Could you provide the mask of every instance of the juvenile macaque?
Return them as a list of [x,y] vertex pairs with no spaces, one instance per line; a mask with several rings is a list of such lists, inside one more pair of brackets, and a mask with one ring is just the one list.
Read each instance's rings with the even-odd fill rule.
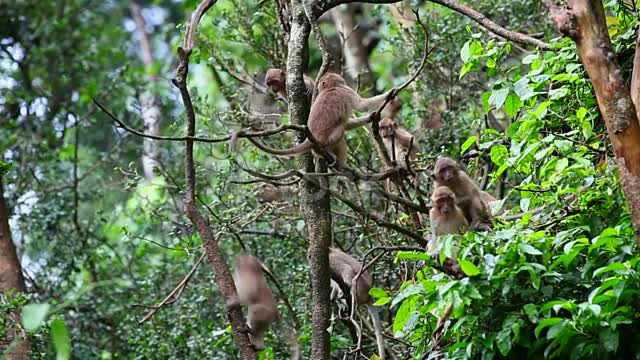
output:
[[455,161],[449,158],[442,158],[437,161],[433,172],[436,180],[435,188],[445,186],[452,190],[455,195],[457,205],[463,212],[470,225],[469,227],[474,230],[487,231],[491,231],[491,216],[488,207],[482,199],[481,192],[475,182],[460,169]]
[[451,189],[445,186],[440,186],[435,189],[431,197],[432,207],[429,214],[432,231],[432,236],[428,246],[428,253],[433,256],[438,252],[440,236],[450,234],[461,234],[467,231],[469,224],[461,209],[456,204],[456,196]]
[[[337,283],[347,287],[352,292],[351,296],[355,298],[356,305],[366,304],[374,329],[380,359],[385,360],[385,355],[384,344],[382,336],[382,328],[379,316],[375,308],[370,302],[371,298],[369,292],[372,286],[372,275],[368,270],[363,272],[356,281],[355,291],[352,287],[352,281],[361,269],[363,265],[358,261],[349,255],[337,248],[329,248],[329,261],[331,273],[331,278]],[[348,303],[351,303],[352,299],[348,298]]]
[[[362,98],[352,89],[346,85],[344,78],[338,74],[329,72],[323,75],[318,86],[319,94],[311,107],[307,125],[311,134],[318,144],[335,157],[337,166],[342,169],[347,167],[347,145],[343,135],[345,131],[361,126],[371,121],[370,115],[357,118],[351,120],[352,110],[368,111],[380,105],[388,95],[389,92],[368,99]],[[316,156],[322,156],[322,153],[315,149],[312,141],[308,139],[294,147],[289,149],[276,149],[268,147],[257,140],[248,138],[255,146],[270,154],[281,156],[287,156],[305,153],[311,150]]]
[[383,118],[379,124],[379,131],[388,154],[393,159],[404,168],[408,168],[408,164],[405,162],[408,152],[408,161],[414,161],[418,153],[418,149],[412,134],[403,128],[398,127],[396,121],[389,118]]
[[[265,82],[268,87],[275,93],[285,100],[288,100],[288,96],[286,86],[286,79],[287,75],[285,70],[276,68],[272,68],[267,71],[265,78]],[[305,93],[310,101],[315,87],[315,81],[308,76],[304,75]]]
[[236,258],[235,275],[235,281],[239,303],[248,305],[247,323],[250,328],[250,339],[255,349],[258,351],[265,349],[264,335],[270,325],[279,318],[277,306],[270,289],[262,273],[262,267],[260,262],[253,256],[242,255]]

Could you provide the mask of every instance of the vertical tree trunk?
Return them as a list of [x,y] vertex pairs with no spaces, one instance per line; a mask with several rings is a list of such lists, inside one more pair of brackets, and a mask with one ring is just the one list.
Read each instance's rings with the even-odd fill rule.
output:
[[360,84],[368,89],[367,95],[373,95],[375,92],[375,82],[369,64],[369,56],[368,51],[364,43],[364,37],[365,33],[354,17],[354,4],[344,4],[331,10],[331,14],[337,30],[342,36],[346,43],[344,47],[345,67],[346,72],[352,79],[356,79],[360,78]]
[[[225,302],[225,313],[231,325],[234,339],[238,347],[242,360],[252,360],[257,358],[256,352],[249,339],[249,328],[245,321],[242,310],[238,303],[237,291],[223,252],[218,245],[219,234],[214,233],[207,220],[201,213],[196,203],[196,177],[193,153],[194,141],[190,138],[185,141],[184,164],[185,177],[184,200],[184,211],[201,237],[205,251],[214,273],[214,279]],[[196,119],[195,112],[187,86],[187,78],[189,66],[189,57],[194,45],[194,34],[197,26],[203,14],[215,4],[217,0],[202,0],[198,5],[187,26],[182,47],[178,47],[178,55],[179,63],[173,84],[179,89],[185,110],[186,116],[186,135],[192,137],[196,134]]]
[[[152,135],[160,135],[161,109],[159,105],[159,100],[153,90],[153,86],[148,86],[138,96],[145,129],[145,133]],[[141,57],[148,77],[149,85],[158,80],[156,74],[151,74],[153,63],[153,57],[149,37],[145,30],[145,22],[140,7],[136,1],[131,1],[130,6],[131,12],[136,24],[136,31],[139,37],[141,48]],[[143,152],[142,161],[144,176],[149,180],[153,179],[153,168],[158,166],[159,147],[157,141],[146,137],[143,140]]]
[[[309,260],[313,302],[312,323],[311,359],[317,360],[330,359],[330,348],[328,328],[331,313],[330,300],[330,275],[328,257],[328,249],[332,241],[330,203],[329,193],[320,191],[312,182],[306,181],[302,188],[301,208],[307,229],[309,243],[308,256]],[[307,44],[310,32],[310,26],[302,4],[302,0],[291,0],[292,19],[290,36],[288,46],[287,73],[287,85],[289,100],[289,111],[293,123],[305,125],[308,117],[310,105],[305,94],[305,88],[303,80],[303,71],[306,67],[307,55]],[[301,157],[301,167],[308,171],[314,171],[314,163],[311,155],[307,154]],[[326,166],[320,166],[317,171],[326,171]]]
[[[9,224],[9,217],[10,213],[4,197],[4,192],[2,178],[0,176],[0,291],[4,296],[11,289],[18,291],[24,292],[26,289],[21,267],[11,235]],[[21,333],[19,324],[20,320],[19,313],[10,314],[9,328],[7,334],[7,339],[0,340],[0,345],[7,345],[12,344],[15,338],[19,336],[24,339],[17,343],[6,359],[11,360],[15,360],[28,359],[29,348],[29,344],[25,336],[24,332]],[[0,354],[4,350],[0,347]]]
[[586,70],[595,92],[599,108],[606,125],[619,168],[619,178],[628,204],[637,241],[640,247],[640,125],[629,90],[626,86],[620,69],[616,61],[608,33],[602,0],[569,0],[567,6],[557,5],[548,0],[545,2],[551,11],[551,17],[561,32],[575,41],[580,59]]

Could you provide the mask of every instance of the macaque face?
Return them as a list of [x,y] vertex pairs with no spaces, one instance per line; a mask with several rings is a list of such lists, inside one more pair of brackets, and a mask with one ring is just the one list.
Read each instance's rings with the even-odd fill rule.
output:
[[448,183],[457,179],[459,169],[457,163],[453,160],[449,158],[441,158],[436,162],[434,170],[434,174],[436,181],[443,183]]
[[284,70],[278,69],[268,69],[265,79],[266,84],[273,92],[278,93],[284,91],[286,84],[286,76]]
[[454,179],[455,178],[456,170],[455,168],[451,166],[447,166],[442,169],[438,174],[439,178],[438,180],[440,180],[440,179],[444,182],[448,182]]
[[396,129],[397,129],[397,125],[396,122],[388,118],[385,118],[380,121],[379,127],[380,135],[384,138],[393,137]]
[[343,77],[335,73],[327,72],[322,77],[318,86],[318,91],[321,92],[324,90],[347,85]]
[[454,205],[453,200],[451,197],[441,197],[436,200],[436,204],[435,205],[440,213],[445,214],[446,214],[450,213],[453,209]]

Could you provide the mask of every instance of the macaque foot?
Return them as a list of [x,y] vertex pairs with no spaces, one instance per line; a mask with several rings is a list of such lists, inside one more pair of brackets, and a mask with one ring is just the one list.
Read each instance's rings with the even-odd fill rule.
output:
[[486,222],[482,222],[478,221],[480,222],[475,222],[471,224],[470,228],[475,231],[486,232],[491,232],[493,229],[491,224]]

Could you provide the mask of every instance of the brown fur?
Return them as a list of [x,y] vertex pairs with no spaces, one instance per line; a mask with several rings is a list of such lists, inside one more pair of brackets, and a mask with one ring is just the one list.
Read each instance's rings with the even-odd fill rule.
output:
[[436,188],[445,186],[452,190],[456,198],[456,204],[463,212],[470,224],[470,228],[474,230],[487,231],[491,231],[491,216],[488,207],[482,199],[480,190],[473,180],[467,176],[465,172],[461,170],[456,162],[449,158],[442,158],[437,161],[433,172],[436,180]]
[[264,335],[270,325],[279,318],[277,306],[270,289],[262,273],[261,263],[255,257],[244,255],[236,258],[235,280],[238,296],[238,301],[242,304],[248,305],[248,309],[247,322],[251,330],[251,342],[257,351],[265,349],[264,339]]
[[395,120],[397,115],[399,112],[403,104],[401,99],[397,97],[396,97],[388,103],[383,110],[381,114],[382,119],[383,118],[389,118],[393,120]]
[[[411,162],[415,160],[418,152],[419,152],[414,136],[404,128],[398,127],[396,121],[390,118],[383,118],[379,124],[380,134],[389,156],[404,168],[408,167],[405,161],[410,144],[411,146],[408,158]],[[395,152],[394,154],[393,148],[395,148]]]
[[432,207],[429,214],[432,233],[432,237],[428,247],[428,252],[431,256],[436,254],[440,246],[438,239],[440,236],[450,234],[461,234],[467,231],[469,224],[461,209],[456,204],[456,197],[452,190],[445,186],[442,186],[435,189],[431,197]]
[[[347,287],[353,293],[352,281],[361,269],[363,265],[357,260],[337,248],[329,248],[329,261],[332,280]],[[376,310],[370,302],[371,298],[369,292],[372,286],[372,274],[368,271],[364,271],[356,281],[355,300],[357,305],[366,304],[374,329],[380,359],[385,360],[384,342],[382,336],[382,328],[379,316]],[[349,297],[348,301],[349,305],[353,301]]]
[[[265,82],[268,87],[275,93],[288,102],[288,96],[286,86],[286,70],[276,68],[272,68],[267,71],[265,78]],[[310,101],[315,87],[315,81],[304,74],[305,92]]]
[[[346,85],[344,78],[336,73],[326,73],[320,80],[318,87],[318,95],[311,108],[307,125],[310,132],[319,145],[336,157],[338,167],[343,168],[347,167],[347,147],[343,132],[363,125],[371,121],[369,116],[354,119],[350,119],[353,108],[362,111],[374,109],[382,103],[389,93],[387,93],[366,99],[361,98],[353,89]],[[321,156],[321,153],[313,149],[313,143],[308,139],[292,148],[283,150],[270,148],[256,140],[249,138],[252,143],[264,151],[274,155],[285,156],[300,154],[312,150],[315,156]]]

